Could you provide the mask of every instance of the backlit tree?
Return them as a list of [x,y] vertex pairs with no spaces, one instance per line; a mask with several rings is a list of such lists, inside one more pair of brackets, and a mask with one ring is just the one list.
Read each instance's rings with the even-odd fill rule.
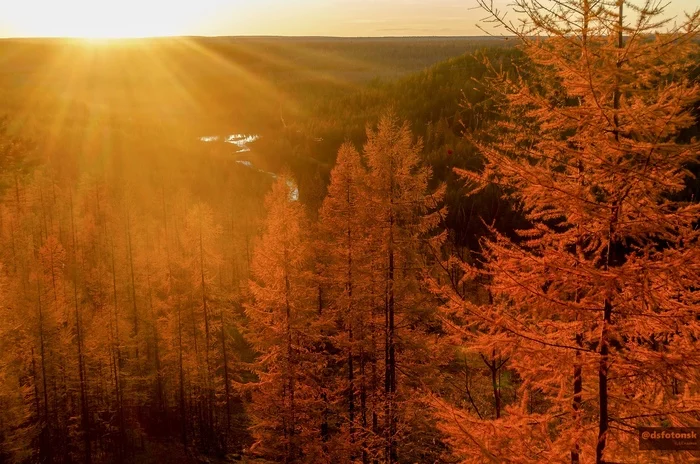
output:
[[[616,462],[638,458],[636,427],[646,425],[697,425],[699,409],[698,283],[700,276],[697,220],[700,205],[681,196],[690,176],[689,166],[698,161],[699,143],[682,140],[682,131],[695,123],[691,108],[700,96],[700,88],[687,77],[700,20],[697,12],[674,24],[664,21],[664,5],[654,1],[645,2],[569,0],[558,2],[517,1],[525,22],[512,24],[489,2],[479,2],[499,24],[517,36],[529,60],[516,77],[497,72],[487,84],[504,120],[486,137],[470,136],[487,161],[481,173],[459,171],[469,181],[478,186],[497,184],[522,206],[532,226],[511,239],[499,234],[484,243],[484,273],[494,302],[483,305],[467,302],[445,286],[442,290],[450,314],[460,313],[470,349],[485,352],[498,350],[522,381],[517,401],[505,410],[504,418],[487,423],[443,404],[443,415],[457,455],[466,462],[500,462],[518,456],[519,462]],[[688,457],[675,453],[653,459],[682,462]],[[533,410],[531,400],[536,396],[545,398]]]

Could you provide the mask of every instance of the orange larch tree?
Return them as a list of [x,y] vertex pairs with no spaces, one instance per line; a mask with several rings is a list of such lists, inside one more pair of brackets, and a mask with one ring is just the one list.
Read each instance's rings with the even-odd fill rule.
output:
[[[700,21],[698,12],[673,25],[664,20],[664,5],[654,2],[568,0],[548,3],[518,0],[524,22],[512,24],[489,2],[480,2],[495,21],[517,37],[528,61],[516,78],[499,72],[486,83],[504,118],[487,138],[470,136],[485,158],[485,168],[479,173],[459,171],[474,186],[498,184],[521,206],[532,226],[511,239],[497,233],[483,244],[484,271],[494,302],[482,305],[468,302],[447,287],[440,289],[450,315],[460,314],[469,348],[480,352],[500,351],[520,378],[519,402],[507,407],[503,418],[486,422],[442,404],[444,423],[456,454],[465,462],[500,462],[518,456],[519,462],[614,462],[638,458],[637,427],[657,425],[698,425],[700,366],[697,317],[700,246],[697,224],[700,205],[679,196],[691,176],[688,165],[698,162],[700,143],[680,139],[681,132],[695,123],[691,107],[700,97],[700,87],[687,78]],[[688,458],[682,452],[653,458],[679,462]],[[535,409],[530,408],[533,395],[543,398]]]
[[275,182],[265,201],[267,212],[263,233],[253,253],[250,289],[253,300],[245,309],[249,319],[248,340],[260,354],[254,368],[259,380],[255,387],[250,410],[252,424],[251,431],[256,441],[253,450],[268,458],[280,462],[318,462],[320,450],[318,446],[321,436],[319,412],[321,401],[313,378],[318,368],[318,354],[313,348],[318,336],[314,325],[317,321],[316,291],[312,282],[310,241],[308,235],[309,228],[304,207],[291,197],[290,186],[293,182],[289,176],[281,175]]
[[371,453],[369,448],[371,412],[368,407],[369,384],[368,379],[369,359],[376,355],[368,341],[374,322],[369,290],[367,192],[367,174],[358,151],[347,141],[339,150],[335,166],[332,172],[327,194],[319,213],[319,238],[325,259],[323,263],[322,275],[328,307],[337,326],[331,337],[333,346],[339,351],[336,364],[342,366],[336,374],[335,389],[331,403],[340,405],[337,412],[342,418],[339,436],[334,438],[338,443],[338,459],[354,461],[357,457],[366,463]]
[[425,263],[421,255],[427,240],[431,240],[436,247],[445,235],[431,236],[445,210],[440,206],[445,189],[441,187],[432,193],[427,189],[432,171],[420,163],[421,141],[415,141],[407,122],[402,123],[390,112],[381,117],[376,129],[368,129],[364,153],[368,167],[368,199],[366,211],[369,230],[368,246],[373,252],[369,255],[371,271],[376,276],[374,300],[383,317],[383,332],[380,346],[384,347],[384,382],[380,418],[382,418],[381,432],[384,446],[383,462],[397,462],[399,458],[399,443],[404,442],[413,448],[405,454],[421,459],[431,459],[421,455],[432,451],[421,445],[420,437],[430,440],[430,417],[415,414],[422,406],[418,396],[412,394],[430,378],[431,358],[435,353],[425,332],[430,329],[433,307],[421,290],[421,279]]

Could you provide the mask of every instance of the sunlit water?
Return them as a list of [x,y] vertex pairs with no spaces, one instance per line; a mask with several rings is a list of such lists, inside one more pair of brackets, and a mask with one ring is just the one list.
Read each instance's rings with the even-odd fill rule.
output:
[[217,136],[206,136],[200,137],[200,140],[204,142],[217,142],[223,139],[223,142],[232,144],[238,147],[237,153],[249,152],[250,150],[249,144],[250,144],[258,140],[261,136],[254,134],[233,134],[223,137]]
[[[251,151],[250,145],[259,139],[260,135],[250,134],[233,134],[224,137],[216,136],[204,136],[199,138],[203,142],[217,142],[222,140],[226,143],[230,143],[238,147],[235,153],[242,153]],[[277,174],[256,168],[250,160],[236,160],[237,163],[267,175],[274,179],[277,179]],[[298,201],[299,197],[299,193],[298,186],[291,180],[287,180],[287,185],[289,189],[289,201]]]
[[236,153],[239,153],[250,151],[250,149],[248,145],[254,142],[260,138],[260,136],[256,135],[233,134],[235,135],[230,135],[226,138],[225,142],[233,144],[240,148]]

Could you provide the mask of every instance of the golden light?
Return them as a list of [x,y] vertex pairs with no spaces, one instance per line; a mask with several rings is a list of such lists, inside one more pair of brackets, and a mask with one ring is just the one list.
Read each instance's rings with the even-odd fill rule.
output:
[[41,37],[75,37],[100,39],[182,35],[191,30],[206,26],[206,22],[215,16],[217,10],[225,0],[200,0],[193,2],[154,0],[22,0],[1,8],[5,16],[2,21],[7,24],[14,35]]

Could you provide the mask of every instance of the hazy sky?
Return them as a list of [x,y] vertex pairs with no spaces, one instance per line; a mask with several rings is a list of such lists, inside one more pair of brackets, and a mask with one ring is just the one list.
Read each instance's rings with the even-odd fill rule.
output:
[[[481,35],[475,24],[485,15],[475,8],[477,0],[0,0],[0,36],[96,36],[203,35],[308,35],[355,36],[454,35]],[[668,12],[672,15],[700,7],[700,0],[673,0]],[[494,0],[503,10],[511,0]]]

